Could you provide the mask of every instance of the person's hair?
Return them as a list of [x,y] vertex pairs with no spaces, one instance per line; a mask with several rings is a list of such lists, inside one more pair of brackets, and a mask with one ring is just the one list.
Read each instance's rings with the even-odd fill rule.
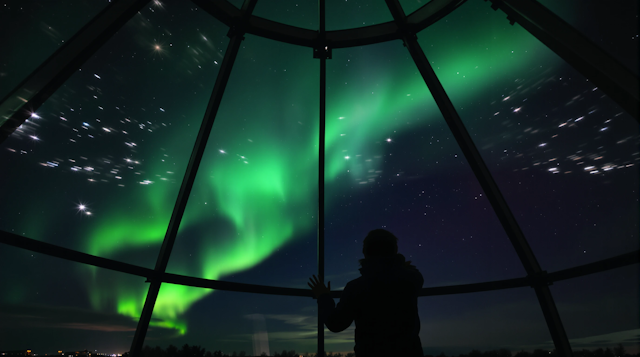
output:
[[398,252],[397,241],[398,239],[389,231],[382,229],[376,229],[369,232],[365,238],[363,244],[363,253],[365,258],[372,257],[383,257],[394,256]]

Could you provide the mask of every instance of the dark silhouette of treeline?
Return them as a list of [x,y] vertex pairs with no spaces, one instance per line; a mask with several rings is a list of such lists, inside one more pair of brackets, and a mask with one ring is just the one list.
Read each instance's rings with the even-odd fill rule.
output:
[[[141,357],[264,357],[269,355],[264,352],[259,356],[248,355],[245,351],[234,351],[230,353],[219,350],[215,351],[207,351],[200,346],[184,344],[181,348],[171,345],[165,349],[158,346],[154,348],[147,345],[143,348]],[[523,350],[515,353],[508,349],[500,349],[481,352],[478,350],[473,350],[466,354],[453,355],[449,356],[443,353],[436,356],[432,355],[425,355],[425,357],[559,357],[555,350],[536,349],[531,352]],[[616,347],[604,349],[600,348],[593,350],[582,349],[573,351],[573,357],[640,357],[640,354],[628,354],[622,344],[618,344]],[[281,352],[273,352],[272,357],[296,357],[300,356],[309,357],[318,357],[317,353],[296,353],[295,350],[284,350]],[[325,352],[325,357],[355,357],[354,353],[341,354],[341,353]],[[127,351],[122,357],[130,357]],[[402,357],[400,356],[388,356],[391,357]]]
[[[467,354],[454,355],[448,356],[443,353],[436,356],[432,355],[425,355],[425,357],[559,357],[555,349],[550,351],[542,349],[536,349],[531,352],[522,350],[514,353],[507,349],[501,349],[482,352],[478,350],[473,350]],[[640,357],[640,354],[628,354],[622,344],[619,344],[612,349],[608,348],[604,349],[600,348],[593,350],[584,349],[580,350],[573,350],[573,357]]]
[[[259,356],[255,356],[248,354],[244,351],[224,352],[220,350],[214,351],[208,351],[202,347],[197,345],[191,345],[185,344],[180,349],[173,345],[169,345],[166,349],[162,349],[159,345],[154,348],[146,345],[141,352],[141,357],[262,357],[269,356],[264,352]],[[287,357],[299,357],[301,354],[295,352],[295,350],[284,350],[281,352],[275,352],[270,356]],[[327,357],[331,356],[336,357],[347,357],[347,356],[327,354]],[[122,357],[130,357],[129,352],[125,352]],[[306,353],[301,355],[311,357],[316,355]],[[355,354],[352,354],[348,357],[355,357]]]

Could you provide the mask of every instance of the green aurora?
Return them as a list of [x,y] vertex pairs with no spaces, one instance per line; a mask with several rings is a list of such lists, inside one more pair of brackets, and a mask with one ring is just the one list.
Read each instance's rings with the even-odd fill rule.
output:
[[[247,35],[235,66],[182,222],[178,239],[197,243],[190,261],[172,258],[168,272],[217,279],[254,267],[301,233],[315,228],[317,200],[317,101],[318,69],[309,49],[281,44]],[[362,48],[334,50],[333,59],[328,61],[328,86],[325,183],[329,190],[338,190],[331,184],[346,171],[354,181],[365,180],[369,170],[379,170],[385,139],[410,128],[397,116],[415,118],[414,129],[442,119],[433,100],[405,49],[399,41]],[[476,19],[454,32],[455,21],[439,23],[419,34],[420,42],[445,87],[455,102],[466,102],[482,93],[491,82],[504,80],[527,70],[543,53],[551,61],[548,50],[518,26],[511,27],[502,13],[492,11],[484,4],[488,16],[470,16],[476,10],[469,4],[459,10],[462,16]],[[133,199],[131,211],[148,213],[145,219],[133,219],[117,207],[97,218],[86,249],[90,254],[113,257],[125,251],[161,246],[181,179],[175,179],[173,186],[166,182],[155,182]],[[213,291],[163,283],[154,311],[154,326],[173,328],[184,335],[188,324],[180,317],[189,307]],[[94,308],[104,310],[115,300],[118,313],[138,319],[145,300],[147,285],[120,286],[116,289],[100,288],[95,277],[90,292]],[[186,158],[193,142],[194,128],[190,133],[181,133],[176,137],[190,137],[190,141],[177,140],[166,145],[165,151]],[[284,81],[282,73],[276,75],[264,70],[268,65],[254,66],[248,58],[258,57],[257,62],[277,63],[289,73]],[[167,171],[165,163],[156,159],[146,171],[160,173]],[[264,94],[271,86],[278,87],[277,104]],[[220,225],[206,232],[195,228],[202,224]],[[249,105],[238,105],[232,99],[241,95]],[[186,163],[172,175],[182,177]],[[203,113],[195,112],[186,115],[200,117]]]

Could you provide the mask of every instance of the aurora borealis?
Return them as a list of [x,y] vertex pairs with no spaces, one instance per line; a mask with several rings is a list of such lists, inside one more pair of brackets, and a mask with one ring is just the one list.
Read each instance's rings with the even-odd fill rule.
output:
[[[102,48],[1,147],[0,165],[11,168],[0,179],[4,187],[15,188],[3,194],[0,229],[99,256],[153,268],[227,42],[225,26],[188,1],[151,2]],[[555,271],[638,249],[638,128],[634,120],[519,26],[510,26],[503,13],[491,10],[488,2],[471,1],[418,35],[422,47],[482,153],[545,271]],[[326,195],[326,276],[338,290],[356,276],[362,238],[370,228],[387,227],[400,238],[400,249],[424,274],[426,287],[522,277],[523,269],[402,42],[397,41],[357,48],[336,49],[327,64]],[[246,35],[234,66],[169,262],[167,272],[229,281],[302,288],[316,267],[318,104],[318,62],[311,57],[313,50]],[[109,353],[127,350],[149,286],[140,279],[2,247],[3,271],[26,264],[34,267],[14,270],[1,279],[4,330],[31,331],[44,336],[48,328],[74,331]],[[256,315],[265,317],[272,350],[312,351],[315,344],[315,301],[291,297],[267,297],[163,284],[148,335],[148,344],[201,344],[209,349],[250,350]],[[550,340],[532,291],[520,290],[421,299],[423,346],[458,351],[443,326],[477,325],[498,315],[500,326],[528,322],[526,332],[498,329],[488,337],[469,326],[461,329],[465,334],[483,336],[466,343],[515,349],[542,345]],[[570,339],[581,339],[639,329],[637,321],[625,315],[635,307],[637,272],[627,268],[584,278],[585,284],[568,289],[560,283],[553,287]],[[361,21],[367,24],[387,18],[379,4],[362,13],[356,5],[340,5],[340,16],[328,19],[327,29],[347,28]],[[327,350],[348,351],[352,346],[352,328],[341,334],[327,336]],[[271,18],[294,11],[295,1],[267,8],[259,1],[255,15]],[[49,350],[80,348],[67,336],[64,347],[19,337],[14,331],[11,340]],[[607,292],[580,295],[575,292],[607,280]],[[605,304],[607,313],[586,324],[583,313]],[[633,25],[599,35],[632,37]],[[43,322],[33,323],[28,311],[41,311]],[[80,315],[91,316],[90,322],[70,321]],[[61,323],[52,323],[60,310],[66,313]]]

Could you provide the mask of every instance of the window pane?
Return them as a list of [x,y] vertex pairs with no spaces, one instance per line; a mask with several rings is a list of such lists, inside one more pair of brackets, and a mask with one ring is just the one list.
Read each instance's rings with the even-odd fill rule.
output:
[[420,34],[420,43],[487,164],[527,238],[543,269],[553,271],[591,262],[639,249],[638,230],[638,126],[636,122],[592,84],[519,26],[510,26],[501,12],[494,12],[487,3],[468,3]]
[[17,2],[3,3],[0,13],[0,40],[0,47],[2,51],[0,55],[0,99],[2,99],[47,58],[67,41],[83,26],[87,23],[110,3],[106,0],[80,1],[73,0],[53,1],[24,0]]
[[193,189],[167,271],[212,279],[220,279],[241,282],[306,288],[306,279],[316,270],[317,189],[318,91],[318,61],[314,60],[310,49],[247,35],[232,71]]
[[195,138],[207,104],[227,42],[226,28],[206,13],[183,1],[165,1],[162,8],[146,8],[128,23],[75,74],[24,124],[4,143],[0,156],[0,164],[9,174],[0,176],[0,183],[8,189],[2,198],[0,229],[100,256],[128,261],[140,265],[153,266],[169,220]]
[[546,323],[533,289],[527,287],[476,293],[423,297],[419,299],[419,310],[421,322],[420,336],[425,355],[438,355],[442,353],[449,355],[467,354],[473,350],[486,351],[504,349],[510,350],[514,354],[522,350],[531,352],[535,349],[544,349],[550,351],[554,348]]
[[597,45],[606,51],[632,71],[638,75],[638,46],[639,36],[638,17],[639,9],[637,0],[624,0],[618,1],[613,5],[606,2],[571,0],[564,1],[540,0],[541,3],[581,32]]
[[373,0],[365,2],[350,1],[334,0],[326,1],[325,9],[326,9],[326,31],[347,29],[361,27],[369,26],[386,22],[393,21],[393,18],[384,0]]
[[640,345],[637,337],[640,330],[639,305],[638,264],[572,279],[557,282],[550,286],[560,315],[574,352],[582,349],[613,348],[620,344],[624,346],[628,353],[638,353]]
[[199,346],[212,353],[219,350],[229,355],[235,352],[245,351],[247,356],[259,356],[263,352],[272,356],[277,352],[294,350],[300,354],[317,351],[317,302],[310,298],[254,294],[205,289],[169,284],[162,284],[145,342],[150,347],[160,346],[163,350],[172,345],[180,349],[186,344]]
[[638,264],[626,267],[588,275],[578,278],[560,281],[550,286],[566,331],[574,351],[583,349],[612,348],[620,343],[631,353],[637,353],[639,345],[637,336],[640,329],[640,323],[638,305]]
[[343,288],[348,281],[359,276],[357,260],[362,258],[363,239],[371,229],[386,228],[398,237],[399,252],[419,268],[425,279],[424,286],[453,285],[519,277],[525,274],[519,259],[452,135],[409,54],[399,41],[357,48],[334,50],[333,59],[328,62],[326,160],[326,265],[327,277],[335,288]]
[[264,18],[274,21],[303,28],[317,30],[319,26],[318,19],[318,5],[317,1],[276,0],[259,0],[252,14]]
[[79,348],[95,350],[99,353],[120,354],[129,350],[137,322],[129,313],[128,305],[141,303],[132,297],[133,291],[145,291],[141,296],[143,304],[147,286],[144,278],[79,264],[13,247],[2,245],[0,251],[0,292],[0,333],[4,351],[30,348],[33,354],[41,355],[54,353],[58,351],[75,351]]

